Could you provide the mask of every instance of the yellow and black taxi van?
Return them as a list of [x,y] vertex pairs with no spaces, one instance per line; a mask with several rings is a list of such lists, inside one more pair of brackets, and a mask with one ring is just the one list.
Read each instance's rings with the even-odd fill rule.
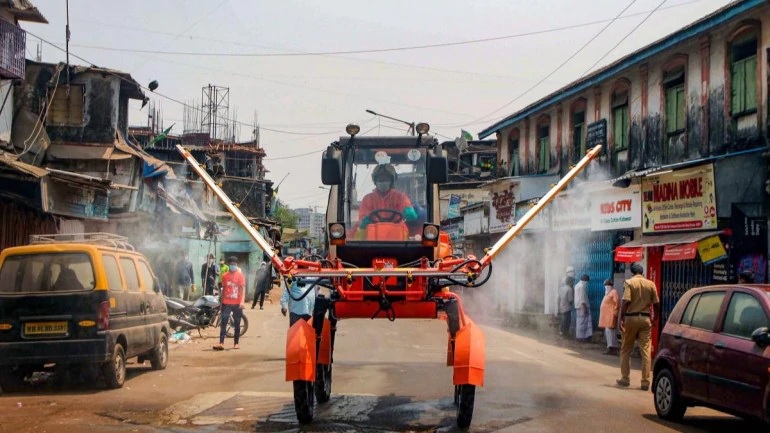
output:
[[30,245],[5,249],[0,254],[0,387],[5,393],[23,388],[25,377],[46,367],[79,371],[94,371],[102,375],[109,389],[123,386],[126,374],[126,360],[133,357],[150,361],[153,369],[165,369],[168,358],[168,340],[170,329],[165,302],[147,258],[135,251],[125,238],[103,232],[73,235],[41,235],[32,237]]

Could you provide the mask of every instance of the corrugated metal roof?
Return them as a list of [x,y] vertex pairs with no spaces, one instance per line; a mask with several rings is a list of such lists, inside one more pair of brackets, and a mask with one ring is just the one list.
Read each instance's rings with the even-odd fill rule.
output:
[[727,22],[743,13],[766,4],[768,0],[745,0],[732,3],[683,28],[612,63],[583,78],[577,80],[571,83],[483,130],[477,135],[482,139],[525,118],[561,101],[568,100],[614,76],[618,75],[630,67],[640,63],[680,43],[697,36]]
[[6,0],[5,5],[15,16],[17,20],[46,24],[49,23],[36,7],[28,0]]

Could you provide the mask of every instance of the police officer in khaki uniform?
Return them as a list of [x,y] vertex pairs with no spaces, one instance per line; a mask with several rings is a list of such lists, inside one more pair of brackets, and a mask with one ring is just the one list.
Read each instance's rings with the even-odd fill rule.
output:
[[620,327],[622,334],[622,341],[620,359],[622,378],[616,381],[619,386],[624,387],[630,386],[630,355],[636,341],[640,348],[642,361],[641,368],[641,389],[647,391],[650,386],[651,358],[651,342],[652,322],[656,316],[659,300],[655,284],[643,276],[644,269],[640,263],[632,263],[630,270],[634,276],[624,282],[623,304],[620,316]]

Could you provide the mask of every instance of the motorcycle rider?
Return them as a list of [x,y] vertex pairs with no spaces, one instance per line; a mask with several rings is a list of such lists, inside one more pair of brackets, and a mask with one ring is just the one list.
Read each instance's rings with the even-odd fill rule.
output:
[[418,216],[408,196],[404,193],[394,188],[397,177],[393,164],[379,164],[372,172],[372,179],[375,185],[375,189],[363,197],[359,209],[359,229],[365,229],[368,224],[378,222],[371,219],[370,215],[373,211],[385,209],[400,212],[406,222],[410,222],[416,220]]
[[239,343],[241,319],[245,305],[244,306],[245,294],[245,277],[237,266],[238,262],[237,257],[230,257],[228,261],[228,271],[223,277],[221,321],[220,339],[219,344],[213,347],[213,350],[224,350],[224,343],[228,324],[231,313],[234,321],[234,344],[233,349],[239,349]]

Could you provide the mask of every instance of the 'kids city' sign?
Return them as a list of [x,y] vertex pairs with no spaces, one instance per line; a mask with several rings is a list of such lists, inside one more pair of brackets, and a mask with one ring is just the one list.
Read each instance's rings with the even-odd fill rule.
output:
[[674,171],[646,177],[642,181],[642,209],[643,217],[642,225],[644,233],[653,233],[713,229],[717,227],[716,203],[713,165],[709,164],[689,169]]

